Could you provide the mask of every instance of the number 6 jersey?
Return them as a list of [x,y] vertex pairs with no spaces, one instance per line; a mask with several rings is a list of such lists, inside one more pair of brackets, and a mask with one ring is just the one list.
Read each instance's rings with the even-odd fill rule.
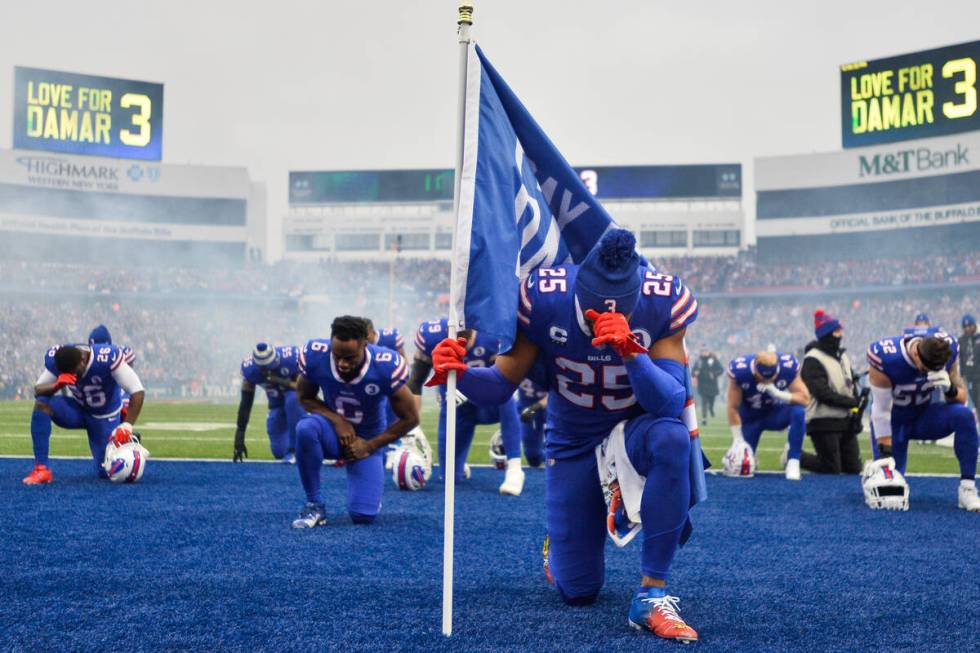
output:
[[[617,423],[644,413],[632,391],[623,361],[611,347],[596,348],[591,343],[593,335],[575,301],[574,288],[578,265],[564,265],[551,268],[539,268],[521,284],[518,306],[518,329],[540,349],[540,361],[544,363],[549,387],[547,438],[550,457],[566,457],[594,449]],[[633,332],[644,346],[649,347],[655,342],[674,334],[690,325],[697,318],[698,304],[693,295],[677,278],[642,266],[637,272],[643,279],[639,300],[629,320]]]
[[329,339],[313,339],[306,344],[299,356],[299,373],[321,389],[325,405],[351,423],[359,437],[369,439],[383,432],[386,427],[386,398],[393,394],[405,384],[408,378],[408,369],[404,360],[395,351],[367,344],[364,363],[356,376],[348,382],[342,379],[331,354]]

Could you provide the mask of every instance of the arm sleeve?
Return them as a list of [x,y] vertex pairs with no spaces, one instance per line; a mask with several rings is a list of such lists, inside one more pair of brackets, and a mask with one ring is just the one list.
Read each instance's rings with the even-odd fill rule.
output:
[[830,387],[829,380],[826,370],[820,362],[810,358],[804,360],[800,374],[811,395],[820,403],[839,408],[853,408],[858,405],[858,401],[855,397],[837,393]]
[[241,396],[237,417],[237,428],[242,431],[246,430],[249,419],[252,406],[254,401],[255,391],[242,389]]
[[891,424],[892,396],[891,388],[880,388],[875,386],[871,386],[873,398],[871,417],[871,421],[875,431],[875,438],[880,439],[884,437],[890,437],[892,434]]
[[45,369],[38,378],[35,385],[49,384],[54,383],[58,378],[52,373],[49,370]]
[[501,405],[511,398],[519,386],[510,382],[494,367],[471,367],[465,374],[458,375],[457,387],[471,402],[480,407]]
[[413,361],[411,370],[411,374],[408,381],[408,386],[413,395],[421,395],[423,385],[427,379],[432,369],[432,362],[423,360],[416,357]]
[[121,360],[112,371],[112,377],[123,390],[131,395],[145,390],[139,378],[130,366],[125,361]]
[[627,374],[637,400],[646,412],[657,417],[680,417],[686,400],[685,367],[679,362],[669,359],[659,359],[655,361],[645,355],[638,355],[626,363]]

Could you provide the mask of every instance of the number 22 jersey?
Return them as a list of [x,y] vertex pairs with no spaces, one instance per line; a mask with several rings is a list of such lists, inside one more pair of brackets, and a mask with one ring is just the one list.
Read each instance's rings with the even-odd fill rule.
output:
[[[573,456],[593,449],[621,421],[644,413],[632,390],[623,361],[611,347],[593,347],[591,330],[577,306],[573,289],[579,266],[570,264],[551,268],[539,268],[521,284],[518,306],[518,329],[539,348],[549,387],[547,437],[548,455],[559,458]],[[637,273],[642,281],[639,299],[629,321],[634,334],[646,347],[683,329],[695,321],[699,303],[677,277],[658,273],[648,267],[640,267]]]

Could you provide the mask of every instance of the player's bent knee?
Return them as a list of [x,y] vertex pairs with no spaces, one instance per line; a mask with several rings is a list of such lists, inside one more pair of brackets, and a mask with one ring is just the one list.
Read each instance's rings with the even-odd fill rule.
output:
[[296,424],[296,434],[298,443],[306,441],[317,441],[319,436],[316,420],[312,418],[303,418]]
[[351,511],[349,515],[351,519],[354,524],[365,524],[363,525],[372,524],[375,520],[378,514],[367,514]]
[[562,601],[567,605],[577,607],[590,605],[596,601],[599,593],[598,588],[594,591],[573,593],[565,591],[559,584],[557,588]]
[[36,400],[33,409],[35,411],[44,413],[48,415],[53,415],[53,410],[48,403],[47,398],[36,398]]
[[975,430],[975,425],[974,416],[972,410],[967,406],[963,404],[950,405],[951,415],[951,420],[954,426],[955,430]]
[[648,433],[651,449],[658,458],[683,461],[686,465],[690,453],[691,441],[690,434],[687,428],[682,422],[671,420],[657,425],[656,429]]

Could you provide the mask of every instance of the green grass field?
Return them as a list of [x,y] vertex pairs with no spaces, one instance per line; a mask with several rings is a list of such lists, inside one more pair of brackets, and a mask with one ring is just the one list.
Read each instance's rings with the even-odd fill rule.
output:
[[[144,437],[144,443],[155,457],[230,459],[232,454],[234,426],[238,406],[231,404],[152,402],[145,406],[137,427]],[[32,402],[0,401],[0,455],[31,455],[29,426]],[[952,449],[929,444],[921,445],[912,443],[908,471],[915,473],[957,473],[959,468]],[[265,428],[266,409],[263,402],[256,401],[246,438],[250,459],[271,459]],[[52,456],[89,456],[85,433],[81,431],[65,431],[56,427],[49,447]],[[717,466],[731,439],[728,427],[721,419],[701,428],[703,445],[709,457]],[[779,456],[786,438],[783,434],[765,433],[762,438],[759,449],[759,467],[763,470],[779,470]],[[495,426],[480,426],[470,453],[470,463],[485,463],[489,462],[487,448]],[[435,405],[428,405],[423,409],[422,426],[435,450],[437,411]],[[866,435],[860,437],[864,459],[870,458]],[[807,439],[806,449],[813,451]]]

